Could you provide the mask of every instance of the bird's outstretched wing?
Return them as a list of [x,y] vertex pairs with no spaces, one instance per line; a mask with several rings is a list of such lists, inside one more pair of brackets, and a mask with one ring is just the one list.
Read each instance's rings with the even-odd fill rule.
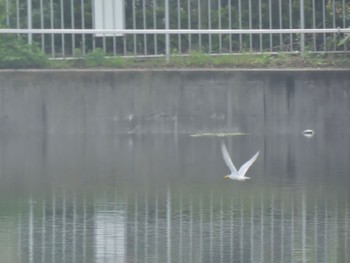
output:
[[221,143],[221,148],[224,160],[229,169],[230,169],[231,173],[237,174],[237,170],[234,165],[230,157],[225,144],[223,140]]
[[239,176],[242,177],[243,177],[249,168],[255,161],[257,158],[259,154],[259,150],[253,157],[244,164],[241,167],[238,172]]

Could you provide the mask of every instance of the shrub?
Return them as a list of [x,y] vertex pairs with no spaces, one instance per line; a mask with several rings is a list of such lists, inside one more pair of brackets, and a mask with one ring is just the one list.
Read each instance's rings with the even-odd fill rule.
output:
[[48,62],[48,58],[46,56],[37,46],[33,45],[29,45],[21,38],[14,35],[1,35],[0,42],[0,68],[41,68],[47,66]]

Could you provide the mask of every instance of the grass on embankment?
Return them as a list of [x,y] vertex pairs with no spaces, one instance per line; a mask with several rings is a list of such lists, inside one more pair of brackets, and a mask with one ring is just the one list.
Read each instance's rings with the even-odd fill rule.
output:
[[209,55],[197,52],[194,52],[186,56],[182,55],[171,55],[168,62],[164,57],[152,58],[142,58],[116,57],[106,58],[103,53],[97,51],[88,54],[84,57],[74,59],[50,60],[45,67],[54,69],[85,68],[119,68],[123,69],[134,68],[148,68],[152,69],[167,68],[350,68],[350,54],[318,54],[306,53],[302,54],[298,53],[290,54],[285,53],[271,54],[254,54],[244,53],[224,55]]
[[29,46],[21,40],[16,38],[5,38],[1,40],[0,51],[0,68],[6,69],[33,68],[56,69],[72,69],[99,68],[122,69],[140,68],[145,69],[180,68],[283,68],[350,68],[350,52],[341,54],[313,53],[308,52],[302,53],[262,53],[258,54],[248,53],[220,54],[210,55],[200,52],[194,51],[187,55],[177,54],[170,55],[168,61],[164,56],[154,57],[125,57],[119,56],[107,57],[102,49],[96,49],[88,53],[83,56],[81,50],[75,50],[73,58],[59,59],[50,59],[36,46]]

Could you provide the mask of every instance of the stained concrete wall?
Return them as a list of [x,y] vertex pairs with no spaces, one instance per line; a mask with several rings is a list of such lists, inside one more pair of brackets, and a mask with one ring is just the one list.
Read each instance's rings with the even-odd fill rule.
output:
[[254,134],[271,134],[298,133],[304,129],[310,128],[322,132],[348,132],[350,121],[350,70],[212,70],[123,70],[111,71],[107,70],[27,71],[0,71],[0,134],[28,133],[65,134],[170,133],[227,132],[246,132]]

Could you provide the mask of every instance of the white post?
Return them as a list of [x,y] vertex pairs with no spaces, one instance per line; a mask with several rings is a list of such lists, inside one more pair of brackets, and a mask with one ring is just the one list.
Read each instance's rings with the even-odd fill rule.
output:
[[[27,0],[27,27],[28,29],[32,29],[32,0]],[[28,44],[31,45],[32,43],[32,33],[28,33]]]
[[[165,36],[165,45],[166,57],[166,61],[169,62],[170,56],[170,40],[169,33],[166,33]],[[168,30],[169,30],[169,0],[165,0],[165,29]]]
[[[300,29],[305,29],[305,20],[304,11],[305,7],[304,4],[304,0],[300,0]],[[305,34],[303,33],[301,33],[300,38],[300,52],[303,53],[304,53],[305,49]]]

